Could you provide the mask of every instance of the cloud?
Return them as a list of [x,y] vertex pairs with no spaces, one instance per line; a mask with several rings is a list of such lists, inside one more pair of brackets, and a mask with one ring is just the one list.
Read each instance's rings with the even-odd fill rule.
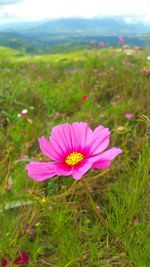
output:
[[10,14],[6,12],[4,12],[4,11],[0,9],[0,29],[2,25],[14,22],[17,22],[18,21],[18,17]]
[[0,12],[3,12],[3,16],[10,14],[10,16],[15,17],[19,21],[37,20],[70,17],[81,17],[90,18],[100,16],[98,17],[105,16],[126,16],[126,23],[134,23],[135,18],[132,18],[132,16],[136,17],[140,17],[140,20],[147,22],[148,20],[150,23],[150,12],[149,14],[150,6],[150,0],[138,0],[138,5],[136,0],[78,0],[74,1],[74,0],[30,0],[0,0]]
[[11,5],[11,4],[15,4],[22,1],[23,0],[0,0],[0,6]]

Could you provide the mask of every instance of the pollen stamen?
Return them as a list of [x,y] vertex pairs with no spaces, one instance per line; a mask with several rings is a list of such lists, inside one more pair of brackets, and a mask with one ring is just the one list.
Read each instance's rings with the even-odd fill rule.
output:
[[74,153],[71,153],[67,156],[65,162],[68,164],[66,165],[73,166],[77,164],[83,160],[84,158],[84,157],[81,153],[77,152],[72,152]]

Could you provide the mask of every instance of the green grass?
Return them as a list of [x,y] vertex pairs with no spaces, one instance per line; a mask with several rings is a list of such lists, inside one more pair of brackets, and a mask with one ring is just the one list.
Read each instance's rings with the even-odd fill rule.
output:
[[[80,266],[93,267],[150,267],[150,199],[149,195],[150,187],[149,183],[150,153],[149,122],[146,118],[142,119],[138,116],[143,114],[150,118],[150,77],[145,75],[140,71],[149,64],[146,59],[150,52],[146,50],[135,52],[131,50],[129,55],[126,51],[103,49],[105,50],[81,51],[67,54],[63,54],[34,56],[24,55],[17,51],[6,48],[0,48],[0,123],[1,127],[0,134],[0,220],[1,224],[0,231],[0,258],[6,257],[12,261],[23,251],[28,251],[30,255],[30,261],[29,266],[42,267],[46,266],[59,267],[76,267]],[[52,127],[62,122],[87,121],[93,128],[100,124],[110,128],[112,133],[111,140],[111,146],[121,147],[125,152],[114,161],[108,171],[92,170],[85,175],[87,184],[96,203],[107,222],[106,228],[101,225],[91,206],[81,181],[75,183],[71,177],[57,177],[38,184],[28,177],[24,166],[33,159],[42,161],[43,157],[38,146],[37,138],[43,135],[49,137]],[[28,109],[28,117],[19,119],[18,115],[24,107]],[[134,118],[130,120],[124,119],[125,112],[134,113]],[[83,102],[82,95],[88,95],[88,101]],[[124,126],[123,132],[118,130],[118,126]],[[106,71],[106,76],[100,75]]]

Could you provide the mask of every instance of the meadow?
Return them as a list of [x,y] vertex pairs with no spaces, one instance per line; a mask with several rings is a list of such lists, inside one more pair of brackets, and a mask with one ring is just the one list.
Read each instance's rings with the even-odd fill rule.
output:
[[[149,180],[150,160],[150,123],[148,119],[150,115],[150,70],[150,61],[146,59],[150,54],[150,50],[145,48],[141,50],[131,49],[117,49],[113,48],[86,50],[63,54],[30,56],[16,50],[0,47],[0,190],[0,258],[2,266],[59,267],[150,267],[150,184]],[[48,160],[41,152],[37,141],[39,137],[44,136],[49,137],[53,127],[59,124],[67,122],[71,123],[77,121],[88,122],[93,129],[101,124],[110,129],[111,133],[110,147],[115,146],[123,149],[123,154],[118,156],[112,163],[109,169],[101,170],[91,169],[84,176],[89,194],[94,200],[97,208],[96,213],[81,180],[76,181],[69,177],[60,176],[38,183],[28,177],[25,165],[31,161],[42,161]],[[29,257],[24,264],[16,260],[25,252]],[[98,212],[108,224],[103,225],[99,219]]]

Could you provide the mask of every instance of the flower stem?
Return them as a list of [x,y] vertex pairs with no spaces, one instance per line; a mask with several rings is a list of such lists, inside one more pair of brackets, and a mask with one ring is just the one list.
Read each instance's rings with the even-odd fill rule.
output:
[[116,243],[117,247],[122,251],[124,251],[124,247],[125,248],[123,243],[114,235],[109,227],[107,222],[102,215],[97,207],[95,202],[90,192],[84,179],[81,179],[83,185],[89,198],[91,204],[93,208],[93,209],[98,217],[99,217],[101,225],[106,228],[111,237],[113,238]]
[[83,185],[89,198],[91,204],[93,208],[93,209],[99,218],[102,226],[107,227],[107,223],[104,218],[101,214],[98,208],[97,207],[95,202],[89,190],[85,181],[83,180],[85,179],[81,179]]

